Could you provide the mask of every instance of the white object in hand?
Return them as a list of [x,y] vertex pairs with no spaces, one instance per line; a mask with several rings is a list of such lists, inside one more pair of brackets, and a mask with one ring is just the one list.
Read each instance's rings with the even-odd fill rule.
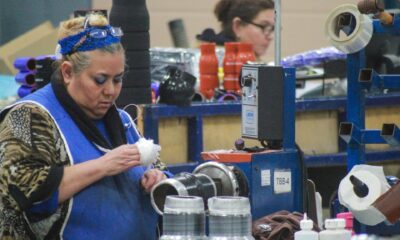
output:
[[140,161],[141,165],[145,166],[149,166],[157,161],[161,148],[158,144],[154,144],[153,140],[149,139],[141,138],[136,142],[140,155]]

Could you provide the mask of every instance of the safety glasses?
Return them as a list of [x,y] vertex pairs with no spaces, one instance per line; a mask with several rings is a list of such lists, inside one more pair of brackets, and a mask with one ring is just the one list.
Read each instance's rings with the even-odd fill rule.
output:
[[272,33],[273,31],[274,33],[275,26],[271,24],[267,24],[263,25],[242,19],[240,20],[246,23],[250,24],[257,27],[262,30],[263,33],[268,35]]
[[88,36],[94,38],[98,39],[107,37],[108,33],[109,34],[115,37],[119,37],[123,36],[123,33],[121,28],[117,27],[110,27],[106,29],[104,29],[94,28],[88,32]]

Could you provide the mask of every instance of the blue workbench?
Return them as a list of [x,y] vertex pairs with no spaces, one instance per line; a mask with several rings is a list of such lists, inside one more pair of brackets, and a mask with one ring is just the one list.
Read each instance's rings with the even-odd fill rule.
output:
[[[195,162],[191,164],[176,165],[177,169],[186,169],[186,167],[194,165],[201,160],[200,154],[203,149],[203,129],[202,118],[210,116],[237,115],[241,115],[241,102],[233,102],[211,103],[194,103],[190,106],[184,107],[163,104],[149,105],[144,106],[143,116],[144,132],[145,137],[153,139],[158,143],[159,139],[158,130],[159,132],[159,119],[166,118],[183,117],[188,119],[188,140],[190,143],[188,146],[188,159]],[[346,116],[346,105],[347,97],[326,97],[303,99],[296,99],[296,112],[302,112],[332,110],[337,110],[342,117]],[[310,155],[305,156],[306,165],[309,167],[343,165],[347,164],[345,147],[339,147],[343,152],[332,154]],[[379,95],[370,95],[366,97],[366,105],[368,108],[394,106],[400,106],[400,92],[398,93],[391,93]],[[366,162],[392,161],[400,158],[400,149],[389,149],[391,150],[367,152],[366,157]],[[339,121],[342,121],[341,117],[339,117]]]

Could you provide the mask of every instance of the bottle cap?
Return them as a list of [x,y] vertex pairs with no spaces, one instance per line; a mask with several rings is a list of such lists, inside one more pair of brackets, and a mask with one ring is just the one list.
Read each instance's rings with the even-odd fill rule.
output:
[[344,229],[346,225],[346,223],[345,219],[340,218],[336,218],[338,219],[335,219],[337,226],[338,229]]
[[342,218],[345,219],[346,223],[346,228],[348,228],[352,229],[353,227],[353,216],[351,212],[344,212],[342,213],[338,213],[336,217],[338,218]]
[[313,221],[309,219],[307,219],[307,215],[308,214],[304,213],[303,218],[300,222],[300,228],[303,230],[311,230],[313,227]]
[[326,219],[325,222],[325,228],[328,229],[335,229],[337,226],[337,221],[336,223],[335,219]]

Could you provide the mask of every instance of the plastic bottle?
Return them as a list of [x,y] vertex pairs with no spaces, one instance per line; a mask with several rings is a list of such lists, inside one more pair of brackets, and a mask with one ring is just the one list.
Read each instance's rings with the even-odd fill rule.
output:
[[337,228],[337,223],[335,219],[326,219],[325,222],[325,226],[326,230],[321,231],[319,234],[319,240],[342,240],[342,235],[341,231],[338,231]]
[[341,218],[337,218],[336,220],[335,218],[336,224],[336,231],[340,232],[341,235],[340,240],[351,240],[352,232],[346,229],[345,228],[346,224],[346,220]]
[[215,43],[202,43],[200,46],[201,53],[199,62],[200,82],[200,91],[207,99],[211,99],[213,97],[215,88],[218,88],[219,83],[218,80],[218,61],[215,50]]
[[346,219],[345,220],[345,229],[349,230],[350,232],[351,230],[352,235],[355,235],[355,233],[353,229],[353,216],[351,212],[341,212],[343,213],[339,213],[335,216],[338,218]]
[[307,220],[307,215],[305,212],[303,220],[300,221],[300,225],[301,231],[296,232],[294,236],[294,239],[297,240],[318,240],[319,238],[319,237],[318,233],[312,230],[313,228],[313,221],[308,219]]

